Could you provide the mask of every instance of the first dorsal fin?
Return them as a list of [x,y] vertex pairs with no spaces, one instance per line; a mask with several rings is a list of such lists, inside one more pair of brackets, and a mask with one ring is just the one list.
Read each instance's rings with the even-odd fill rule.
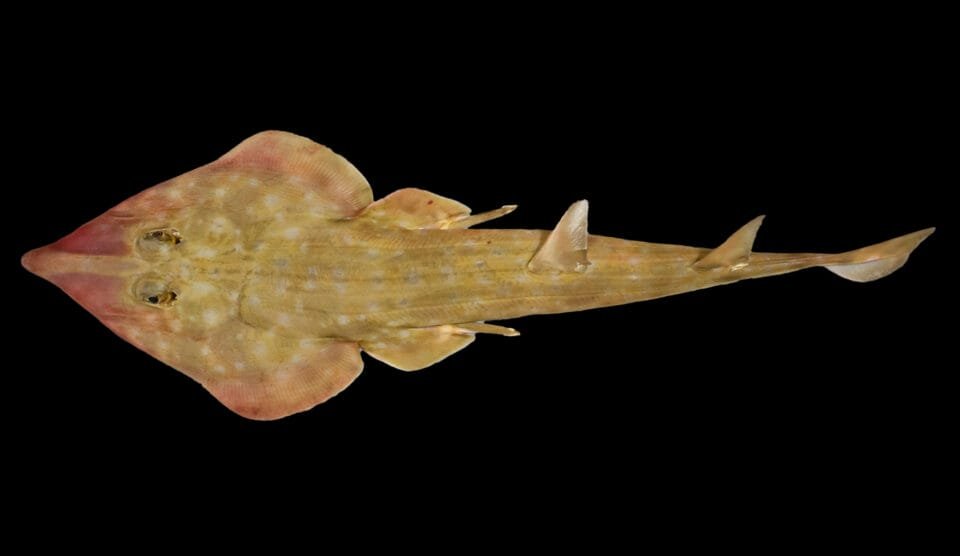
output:
[[726,241],[693,264],[693,268],[701,270],[720,268],[728,268],[734,270],[741,268],[748,263],[757,232],[765,216],[761,215],[752,220],[733,233]]
[[427,191],[415,188],[405,188],[396,191],[373,203],[364,210],[362,217],[388,225],[411,229],[463,229],[505,215],[516,209],[516,205],[507,205],[498,209],[471,216],[471,208],[452,199]]
[[584,272],[590,264],[587,257],[588,232],[587,227],[588,203],[585,199],[573,204],[565,213],[528,265],[530,271],[536,273],[552,271],[565,272]]

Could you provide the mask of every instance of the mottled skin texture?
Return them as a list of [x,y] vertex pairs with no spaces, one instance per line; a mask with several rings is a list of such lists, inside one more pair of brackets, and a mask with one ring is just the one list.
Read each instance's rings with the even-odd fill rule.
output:
[[665,245],[586,235],[586,202],[575,204],[554,231],[461,229],[511,211],[513,206],[471,217],[463,204],[419,190],[401,190],[374,204],[367,181],[345,159],[306,139],[278,131],[256,134],[216,162],[137,194],[58,242],[24,255],[24,266],[58,285],[122,338],[197,380],[232,410],[250,418],[275,419],[315,406],[345,388],[362,370],[361,349],[398,368],[415,371],[466,347],[480,331],[514,336],[515,331],[485,321],[622,304],[815,266],[826,266],[842,276],[860,281],[877,278],[895,270],[931,229],[842,255],[785,255],[749,253],[760,219],[746,225],[717,250]]

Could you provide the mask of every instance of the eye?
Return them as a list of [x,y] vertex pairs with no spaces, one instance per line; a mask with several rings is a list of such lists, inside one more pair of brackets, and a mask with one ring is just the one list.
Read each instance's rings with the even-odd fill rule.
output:
[[157,278],[149,277],[139,280],[134,288],[134,296],[143,303],[154,306],[163,308],[170,307],[176,303],[180,295],[173,286]]
[[165,255],[182,243],[183,239],[179,231],[174,228],[161,228],[143,232],[137,239],[137,247],[140,253],[147,258],[153,258]]
[[182,239],[178,230],[171,228],[166,228],[150,231],[145,233],[142,239],[148,241],[154,241],[173,244],[174,245],[181,243]]

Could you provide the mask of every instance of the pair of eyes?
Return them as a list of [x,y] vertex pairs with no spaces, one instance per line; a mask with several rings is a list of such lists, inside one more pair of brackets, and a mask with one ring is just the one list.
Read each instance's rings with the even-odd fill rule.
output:
[[[179,298],[179,293],[175,286],[155,276],[149,276],[139,279],[134,287],[134,294],[137,299],[149,305],[164,308],[173,306]],[[144,232],[137,238],[137,248],[141,255],[148,259],[154,259],[168,253],[182,243],[183,239],[179,231],[173,228],[161,228]]]

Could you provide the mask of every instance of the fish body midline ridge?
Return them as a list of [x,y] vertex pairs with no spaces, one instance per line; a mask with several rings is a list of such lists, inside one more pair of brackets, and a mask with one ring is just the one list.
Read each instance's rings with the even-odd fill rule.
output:
[[[723,279],[691,271],[688,267],[705,249],[591,236],[591,265],[579,273],[533,273],[526,267],[548,232],[533,230],[436,231],[418,235],[429,240],[416,245],[406,242],[394,251],[382,249],[373,257],[344,256],[339,246],[331,244],[300,252],[282,265],[259,263],[243,287],[241,313],[258,326],[270,327],[298,312],[309,315],[297,321],[306,325],[289,332],[341,337],[345,331],[356,333],[381,327],[421,327],[571,311],[639,301],[724,283]],[[348,252],[365,252],[366,246],[354,238]],[[461,234],[469,240],[463,244],[448,241]],[[276,245],[275,253],[290,253],[292,248]]]

